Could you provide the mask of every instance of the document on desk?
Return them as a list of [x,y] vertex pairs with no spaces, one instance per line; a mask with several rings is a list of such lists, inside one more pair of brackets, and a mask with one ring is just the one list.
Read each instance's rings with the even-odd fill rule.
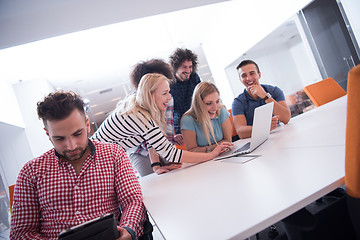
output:
[[229,158],[227,158],[221,161],[221,162],[230,163],[238,163],[243,164],[252,160],[260,156],[261,155],[240,155],[242,156],[237,156]]

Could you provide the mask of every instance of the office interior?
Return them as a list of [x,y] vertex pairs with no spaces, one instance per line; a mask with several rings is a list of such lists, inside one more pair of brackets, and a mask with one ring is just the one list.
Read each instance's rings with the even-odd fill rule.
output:
[[[93,127],[100,124],[108,112],[115,107],[117,101],[132,90],[127,79],[132,66],[141,60],[158,57],[166,59],[176,47],[188,47],[199,55],[199,73],[202,80],[213,81],[219,88],[223,102],[229,110],[234,97],[243,91],[243,87],[238,78],[236,67],[241,60],[252,59],[259,64],[262,75],[261,82],[278,86],[283,89],[289,101],[289,105],[302,105],[302,109],[294,108],[294,115],[312,108],[310,100],[303,99],[302,89],[306,86],[331,76],[346,90],[347,71],[360,62],[359,40],[360,36],[360,2],[356,0],[290,0],[256,0],[252,1],[234,0],[230,1],[212,0],[171,2],[162,0],[150,1],[109,1],[106,5],[101,1],[92,1],[90,5],[83,0],[55,2],[17,0],[0,3],[0,67],[0,120],[0,126],[2,137],[0,141],[0,182],[1,203],[2,215],[8,214],[8,186],[14,184],[21,168],[26,162],[51,148],[51,144],[44,132],[42,122],[36,117],[36,104],[46,93],[57,90],[45,74],[35,74],[28,68],[10,64],[23,61],[19,59],[12,59],[11,54],[28,54],[24,63],[30,63],[42,46],[47,50],[47,40],[58,42],[85,37],[92,38],[91,29],[104,27],[110,30],[120,24],[123,31],[116,39],[116,44],[122,45],[116,57],[112,59],[114,68],[120,67],[122,63],[126,66],[123,73],[116,72],[111,78],[115,78],[120,84],[111,86],[115,97],[111,99],[97,95],[89,89],[81,90],[75,80],[65,86],[65,90],[75,90],[82,94],[89,94]],[[126,27],[125,23],[131,22],[136,24],[137,19],[153,23],[152,28],[142,33],[135,33]],[[56,69],[58,76],[68,79],[73,69]],[[97,100],[111,102],[103,109],[103,114],[96,115],[102,110],[95,106]],[[106,92],[105,80],[99,77],[97,88]],[[161,48],[146,52],[156,40],[161,42]],[[134,53],[124,58],[120,53],[126,48]],[[210,17],[197,19],[201,12],[207,12]],[[47,65],[42,68],[47,72],[53,69]],[[42,59],[40,63],[55,61],[51,59]],[[172,19],[184,19],[180,25]],[[34,50],[23,53],[29,47],[35,46]],[[197,41],[197,45],[191,45],[188,40]],[[30,73],[30,77],[26,77],[23,73]],[[132,41],[139,45],[131,46]],[[207,31],[198,31],[202,27]],[[93,69],[84,69],[92,73]],[[0,225],[0,230],[7,227]],[[161,27],[156,26],[160,20]]]

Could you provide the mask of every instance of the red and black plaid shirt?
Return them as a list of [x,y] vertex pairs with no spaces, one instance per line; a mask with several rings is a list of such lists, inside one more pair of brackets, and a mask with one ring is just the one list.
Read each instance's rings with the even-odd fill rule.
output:
[[11,224],[10,239],[58,239],[58,234],[63,230],[108,213],[114,213],[117,218],[120,214],[119,204],[122,210],[122,215],[119,223],[120,227],[128,227],[135,231],[137,238],[143,234],[143,224],[145,220],[145,210],[140,186],[127,156],[122,148],[118,145],[93,141],[89,141],[91,152],[83,164],[78,176],[71,164],[59,160],[54,149],[47,152],[41,156],[26,163],[19,175],[15,187],[13,205],[11,212]]

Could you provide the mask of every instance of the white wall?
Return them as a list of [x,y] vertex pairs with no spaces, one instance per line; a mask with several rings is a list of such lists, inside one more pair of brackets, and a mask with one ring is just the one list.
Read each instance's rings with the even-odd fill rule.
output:
[[0,139],[0,162],[1,174],[3,178],[4,185],[7,186],[15,184],[17,176],[21,168],[25,163],[33,158],[33,157],[24,128],[19,127],[4,123],[0,123],[1,134],[2,136]]
[[299,10],[303,8],[311,0],[276,0],[272,1],[256,0],[251,1],[235,1],[236,5],[224,17],[230,25],[213,26],[213,32],[202,45],[212,73],[216,83],[221,93],[223,103],[228,107],[231,106],[234,96],[232,92],[233,86],[226,80],[228,75],[224,72],[226,67],[276,28],[284,22]]
[[25,131],[29,144],[32,153],[35,158],[40,155],[46,151],[52,148],[52,145],[44,131],[44,127],[42,121],[38,119],[36,108],[39,101],[43,100],[44,96],[51,92],[55,90],[45,79],[37,79],[35,80],[27,81],[20,83],[14,85],[14,90],[16,94],[22,114],[24,118],[25,127]]
[[357,40],[358,46],[360,43],[360,13],[359,15],[360,9],[360,1],[358,0],[343,0],[339,1],[341,2],[346,13],[346,15],[349,21],[354,34]]
[[12,85],[8,83],[5,81],[0,80],[0,110],[1,108],[0,115],[0,122],[11,124],[20,127],[25,127],[24,122],[22,118],[21,111],[20,111],[16,96],[13,89]]
[[[11,86],[2,83],[3,88],[0,88],[2,92],[1,109],[2,117],[0,123],[0,130],[1,134],[0,143],[0,171],[5,186],[15,184],[17,176],[21,168],[26,162],[52,148],[51,144],[43,129],[43,123],[38,119],[36,111],[36,103],[41,100],[49,92],[55,90],[44,80],[35,80],[16,84]],[[20,119],[22,124],[17,124]]]

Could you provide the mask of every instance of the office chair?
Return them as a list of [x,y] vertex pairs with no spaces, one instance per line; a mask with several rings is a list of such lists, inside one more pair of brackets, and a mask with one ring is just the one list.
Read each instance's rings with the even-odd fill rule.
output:
[[233,120],[232,111],[230,108],[228,111],[230,114],[229,118],[230,118],[231,123],[233,131],[232,134],[232,142],[236,141],[236,140],[240,139],[236,131]]
[[186,150],[185,143],[181,144],[183,145],[176,144],[174,145],[176,149]]
[[318,107],[327,103],[345,95],[346,95],[346,93],[344,89],[332,78],[327,78],[323,80],[313,84],[303,87],[305,92],[317,108]]
[[10,212],[12,207],[13,202],[13,198],[15,183],[14,185],[10,185],[8,188],[9,192],[9,196],[10,208]]
[[345,163],[345,182],[347,193],[347,201],[349,213],[358,239],[360,239],[360,147],[360,111],[359,98],[358,98],[360,90],[360,65],[358,65],[349,71],[348,78],[348,90],[347,109],[346,132],[346,140]]

